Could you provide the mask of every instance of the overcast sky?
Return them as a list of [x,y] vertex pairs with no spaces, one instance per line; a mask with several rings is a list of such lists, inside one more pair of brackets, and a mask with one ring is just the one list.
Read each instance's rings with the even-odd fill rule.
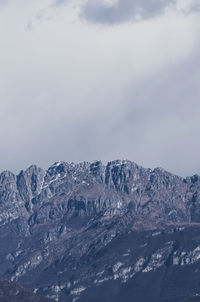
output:
[[159,166],[182,176],[200,173],[200,17],[200,0],[61,0],[0,0],[0,151],[0,170],[9,169],[16,173],[35,163],[45,168],[57,161],[92,161],[100,158],[104,162],[114,159],[130,159],[143,166],[153,168]]

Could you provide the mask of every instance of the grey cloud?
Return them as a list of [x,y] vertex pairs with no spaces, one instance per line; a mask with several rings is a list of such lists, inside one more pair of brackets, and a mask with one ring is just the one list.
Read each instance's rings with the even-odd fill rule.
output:
[[[200,142],[198,138],[200,130],[199,117],[200,113],[199,62],[199,29],[199,18],[194,18],[194,24],[191,26],[193,16],[181,19],[176,28],[176,17],[153,22],[146,22],[135,27],[123,25],[109,30],[105,27],[94,27],[82,22],[68,22],[69,14],[61,19],[59,15],[47,22],[39,23],[32,32],[24,31],[24,26],[28,14],[24,12],[21,19],[13,13],[13,23],[11,27],[8,18],[2,18],[0,29],[3,38],[2,43],[11,47],[2,50],[0,77],[2,88],[0,92],[0,135],[1,147],[0,170],[9,169],[17,172],[21,169],[35,163],[45,168],[57,160],[78,161],[100,159],[104,161],[120,158],[127,158],[147,167],[161,166],[170,171],[183,175],[200,173],[199,160]],[[21,20],[21,45],[18,37],[19,21]],[[38,0],[38,12],[42,2]],[[194,42],[197,53],[192,48]],[[62,12],[69,10],[67,5]],[[7,14],[13,11],[8,8]],[[126,8],[128,2],[124,0]],[[15,48],[15,56],[12,55]]]
[[[176,10],[186,14],[193,12],[200,12],[200,5],[199,0],[192,0],[187,2],[183,2],[176,0],[139,0],[119,0],[115,2],[111,5],[106,5],[103,1],[97,0],[87,0],[85,4],[82,5],[81,10],[81,17],[92,23],[109,24],[114,24],[132,21],[139,21],[152,18],[163,14],[167,8],[172,7]],[[57,0],[59,4],[59,2],[65,2],[65,0]]]
[[103,23],[119,23],[127,21],[131,21],[137,19],[137,18],[146,19],[154,17],[163,13],[168,5],[176,2],[173,0],[147,0],[149,1],[143,0],[120,0],[115,4],[111,6],[106,5],[99,1],[88,0],[86,4],[82,7],[82,11],[81,16],[90,22]]
[[[112,2],[112,0],[86,0],[81,2],[75,2],[80,8],[80,17],[91,23],[108,24],[116,24],[133,21],[139,21],[148,19],[156,17],[161,15],[165,13],[166,9],[170,8],[170,7],[178,11],[188,14],[192,12],[200,12],[200,5],[199,0],[182,1],[176,0],[117,0]],[[73,2],[72,0],[54,0],[53,6],[61,6],[65,4],[69,4]]]
[[[200,130],[199,119],[200,107],[199,103],[200,91],[198,82],[199,72],[197,64],[199,55],[182,64],[163,70],[163,73],[144,79],[140,86],[133,90],[131,86],[126,90],[126,94],[119,97],[123,103],[124,111],[119,114],[119,108],[115,103],[111,112],[107,112],[107,105],[102,110],[92,112],[92,108],[86,103],[87,111],[94,113],[80,116],[74,113],[74,120],[69,123],[65,119],[58,121],[54,115],[47,117],[46,126],[37,128],[37,135],[30,135],[30,128],[27,137],[27,141],[17,145],[12,143],[10,150],[2,151],[2,153],[7,151],[6,155],[10,162],[10,168],[14,168],[17,154],[20,165],[28,166],[33,160],[45,167],[57,160],[79,161],[101,159],[105,161],[118,158],[127,158],[135,161],[147,167],[161,166],[170,171],[185,176],[200,173],[198,162],[200,145],[198,134]],[[38,121],[38,113],[30,118]],[[106,97],[108,103],[111,102],[109,93]],[[92,94],[93,99],[97,100],[97,95]]]

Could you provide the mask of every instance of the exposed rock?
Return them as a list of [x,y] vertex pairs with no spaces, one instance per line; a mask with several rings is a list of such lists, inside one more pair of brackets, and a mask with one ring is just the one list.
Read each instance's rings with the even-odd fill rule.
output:
[[0,174],[0,275],[21,284],[33,292],[41,294],[60,302],[75,301],[98,301],[105,302],[120,301],[132,302],[134,297],[134,302],[182,301],[196,299],[200,296],[200,287],[198,282],[200,275],[200,177],[196,175],[184,179],[159,168],[152,170],[141,167],[134,163],[127,160],[109,162],[105,167],[99,160],[92,163],[85,162],[78,164],[62,162],[57,162],[46,171],[36,166],[32,166],[18,175],[5,171]]

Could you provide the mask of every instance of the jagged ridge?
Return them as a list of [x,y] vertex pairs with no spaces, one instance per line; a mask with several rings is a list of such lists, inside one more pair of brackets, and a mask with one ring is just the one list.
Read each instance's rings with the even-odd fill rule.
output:
[[64,213],[70,215],[89,216],[103,212],[112,215],[118,213],[124,213],[127,209],[131,209],[138,221],[152,218],[152,223],[160,221],[167,222],[198,222],[200,217],[199,198],[200,186],[200,177],[197,175],[183,179],[159,168],[152,170],[143,168],[130,161],[117,161],[109,162],[105,167],[101,162],[97,161],[93,163],[84,162],[76,165],[63,162],[56,163],[46,171],[36,166],[32,166],[25,171],[22,171],[16,176],[10,172],[6,171],[0,174],[0,193],[1,207],[0,222],[3,224],[20,217],[28,218],[30,224],[39,223],[50,219],[60,218]]

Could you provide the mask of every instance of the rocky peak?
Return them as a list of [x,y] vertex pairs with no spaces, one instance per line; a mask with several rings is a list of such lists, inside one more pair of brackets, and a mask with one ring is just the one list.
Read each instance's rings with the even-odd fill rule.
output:
[[17,187],[21,197],[23,201],[28,202],[37,195],[41,192],[42,186],[44,179],[45,171],[35,165],[32,165],[25,171],[22,170],[17,177]]
[[90,164],[90,172],[95,178],[99,183],[104,183],[105,181],[105,167],[101,161],[96,161]]
[[3,171],[0,175],[0,188],[11,189],[15,189],[16,180],[16,176],[11,172],[6,170],[7,171]]
[[133,186],[134,185],[140,181],[140,183],[145,181],[146,179],[146,175],[148,174],[148,170],[145,169],[130,161],[124,160],[123,161],[117,160],[118,161],[113,161],[108,163],[106,167],[105,178],[105,183],[109,186],[114,188],[120,191],[123,191],[127,193],[130,193]]

